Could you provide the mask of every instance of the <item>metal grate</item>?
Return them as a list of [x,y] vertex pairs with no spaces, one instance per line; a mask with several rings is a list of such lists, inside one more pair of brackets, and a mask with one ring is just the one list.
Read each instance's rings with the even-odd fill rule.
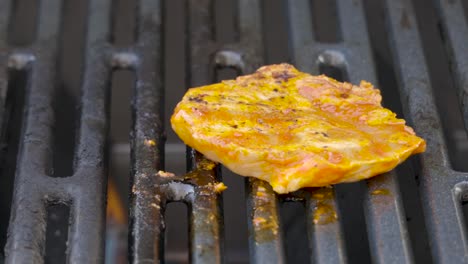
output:
[[[0,124],[7,127],[11,115],[7,98],[16,72],[23,73],[24,113],[20,137],[4,262],[9,263],[43,263],[45,256],[52,258],[57,254],[46,249],[53,236],[45,235],[54,221],[50,212],[55,210],[67,224],[68,232],[65,256],[70,263],[95,263],[104,261],[105,210],[110,92],[109,84],[113,70],[122,69],[134,72],[135,82],[132,99],[130,216],[129,235],[129,258],[132,263],[164,262],[165,209],[170,202],[185,202],[189,209],[189,259],[196,263],[219,263],[225,261],[223,216],[222,195],[215,193],[209,185],[221,180],[220,170],[193,150],[187,150],[189,174],[170,178],[158,176],[158,171],[164,168],[165,129],[163,107],[165,103],[163,54],[164,50],[164,0],[138,0],[136,14],[136,41],[126,47],[116,47],[110,42],[112,0],[88,0],[84,67],[72,175],[55,175],[52,169],[56,120],[54,106],[57,99],[55,90],[63,0],[40,1],[36,32],[31,44],[14,46],[7,42],[13,4],[12,0],[0,0]],[[249,260],[255,263],[283,263],[295,257],[288,256],[286,248],[308,246],[285,243],[279,204],[290,202],[304,204],[310,262],[316,263],[341,263],[371,260],[378,263],[411,263],[424,260],[440,263],[467,263],[468,248],[462,202],[468,201],[468,174],[453,169],[443,118],[453,113],[444,113],[436,102],[434,81],[430,74],[427,46],[423,39],[424,22],[416,13],[417,1],[399,0],[380,0],[377,5],[372,0],[336,0],[337,35],[329,41],[317,41],[318,21],[311,9],[317,1],[301,0],[280,1],[287,19],[291,60],[299,69],[311,73],[336,72],[354,84],[364,79],[374,83],[382,82],[380,63],[375,53],[379,43],[388,47],[398,89],[383,91],[396,101],[401,100],[404,116],[421,136],[427,140],[427,152],[398,170],[379,176],[364,183],[310,191],[306,190],[283,196],[277,196],[265,182],[253,179],[246,179]],[[274,44],[266,42],[264,10],[269,1],[251,0],[236,0],[236,39],[227,45],[215,37],[214,0],[186,0],[187,88],[216,82],[218,68],[233,68],[239,74],[249,74],[268,61],[265,55]],[[436,14],[465,122],[468,122],[467,92],[468,80],[468,55],[464,48],[468,40],[468,27],[463,0],[433,0]],[[406,215],[410,214],[400,179],[418,175],[418,187],[409,191],[419,193],[424,217],[420,225],[431,251],[422,251]],[[354,210],[358,216],[362,210],[365,223],[363,246],[368,257],[353,256],[352,224],[345,222]],[[330,216],[337,215],[337,220],[314,221],[321,206],[327,206]],[[368,8],[378,5],[384,23],[380,26],[369,24],[377,18]],[[260,225],[256,219],[267,219],[269,226]],[[362,201],[349,192],[363,197],[363,205],[349,206]],[[385,36],[384,41],[376,40],[375,35]]]

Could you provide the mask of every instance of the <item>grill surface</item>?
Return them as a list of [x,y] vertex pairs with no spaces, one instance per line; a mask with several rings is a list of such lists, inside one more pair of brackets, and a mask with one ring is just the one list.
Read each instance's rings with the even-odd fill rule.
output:
[[[62,4],[59,0],[42,1],[38,10],[37,30],[32,44],[19,47],[7,43],[13,1],[0,0],[0,124],[8,127],[9,114],[7,96],[12,71],[24,72],[26,77],[24,112],[16,169],[4,261],[8,263],[43,263],[46,251],[47,212],[51,206],[63,204],[71,211],[61,221],[69,226],[66,258],[72,263],[95,263],[104,261],[105,201],[111,74],[117,69],[134,71],[135,81],[132,100],[130,214],[129,237],[129,260],[134,263],[164,262],[165,209],[170,202],[185,202],[189,209],[189,251],[191,261],[197,263],[219,263],[225,261],[223,213],[230,208],[222,208],[222,195],[215,193],[209,185],[221,179],[219,166],[211,170],[204,158],[192,150],[187,150],[188,168],[195,172],[173,178],[158,177],[157,172],[164,168],[165,129],[164,124],[164,35],[164,0],[139,0],[137,7],[136,42],[125,48],[117,47],[110,42],[112,6],[112,0],[89,0],[88,9],[83,80],[81,84],[80,110],[72,175],[56,175],[52,170],[52,159],[55,122],[55,91]],[[383,79],[378,75],[379,61],[375,54],[376,44],[372,34],[384,35],[398,89],[389,92],[401,102],[405,118],[427,142],[427,151],[400,169],[354,185],[341,185],[331,189],[304,191],[279,197],[272,192],[268,184],[254,179],[246,179],[249,260],[255,263],[282,263],[295,257],[286,255],[287,247],[301,248],[310,252],[310,261],[316,263],[341,263],[369,260],[353,256],[349,227],[344,221],[361,200],[353,197],[362,195],[364,217],[367,234],[364,244],[372,261],[378,263],[414,263],[427,254],[426,260],[438,263],[467,263],[468,248],[462,203],[468,201],[468,174],[453,169],[442,121],[449,113],[438,113],[434,91],[444,87],[435,87],[430,75],[421,31],[426,25],[416,16],[414,3],[406,0],[380,0],[384,28],[368,24],[376,16],[369,13],[370,0],[335,0],[340,40],[331,42],[317,41],[317,27],[309,0],[281,1],[287,20],[292,61],[300,70],[316,74],[327,68],[338,69],[346,79],[355,84],[364,79],[376,84]],[[266,48],[275,44],[266,42],[264,11],[268,1],[252,0],[237,0],[237,39],[227,45],[215,37],[213,3],[209,0],[186,0],[187,58],[187,88],[216,82],[218,68],[234,68],[238,74],[249,74],[268,61]],[[433,0],[464,119],[468,122],[468,56],[465,47],[468,42],[468,28],[462,0]],[[424,223],[419,223],[430,246],[427,253],[415,249],[416,237],[411,231],[403,196],[401,178],[418,176],[418,187],[409,191],[420,194]],[[289,202],[305,204],[308,245],[288,245],[280,214],[280,204]],[[313,224],[320,206],[325,206],[338,216],[337,220]],[[256,223],[257,218],[267,219],[270,224],[267,229]],[[264,187],[267,197],[257,195]]]

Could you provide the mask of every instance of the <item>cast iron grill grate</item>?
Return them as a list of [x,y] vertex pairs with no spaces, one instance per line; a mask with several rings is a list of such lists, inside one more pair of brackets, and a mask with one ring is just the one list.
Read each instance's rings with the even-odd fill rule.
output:
[[[165,209],[170,201],[187,203],[189,211],[189,259],[196,263],[218,263],[226,261],[224,243],[224,211],[221,194],[217,194],[209,185],[221,180],[220,169],[192,150],[187,150],[188,168],[196,171],[201,177],[160,177],[157,172],[164,169],[165,115],[164,65],[165,9],[168,0],[139,0],[136,6],[135,42],[124,47],[113,45],[111,39],[113,2],[109,0],[91,0],[87,2],[83,75],[81,80],[72,171],[60,170],[54,164],[57,111],[56,102],[62,99],[56,92],[63,0],[42,0],[37,6],[37,24],[32,41],[14,45],[8,41],[15,1],[0,0],[0,119],[3,143],[18,140],[18,151],[3,151],[1,155],[12,157],[15,171],[2,169],[2,174],[13,173],[14,182],[7,237],[5,220],[1,228],[6,242],[3,262],[8,263],[41,263],[54,257],[47,245],[54,237],[49,238],[46,227],[57,221],[50,212],[66,223],[66,244],[61,249],[70,263],[95,263],[104,261],[108,131],[110,124],[110,82],[114,70],[127,70],[134,73],[135,79],[132,95],[130,218],[129,231],[129,258],[132,263],[164,262]],[[453,168],[456,147],[451,147],[445,119],[447,115],[438,103],[439,87],[434,79],[433,60],[428,50],[426,28],[437,25],[427,24],[420,13],[421,1],[393,0],[336,0],[336,37],[323,38],[317,18],[311,10],[317,0],[280,1],[286,18],[290,61],[302,70],[313,73],[325,72],[356,83],[363,79],[384,85],[386,69],[379,58],[379,49],[386,49],[395,86],[384,92],[396,102],[385,102],[396,108],[401,104],[404,116],[421,136],[427,140],[427,152],[397,170],[362,183],[312,191],[303,191],[279,197],[272,192],[268,184],[254,179],[246,179],[246,198],[249,252],[249,261],[256,263],[282,263],[295,258],[286,252],[292,247],[304,247],[312,263],[343,263],[361,261],[400,263],[431,261],[439,263],[462,263],[467,261],[468,248],[462,203],[468,201],[467,173]],[[238,74],[246,74],[271,61],[267,56],[274,43],[267,42],[267,26],[264,9],[268,9],[269,1],[251,0],[235,0],[236,36],[228,43],[219,40],[220,31],[216,30],[214,0],[186,0],[185,4],[187,88],[217,81],[217,70],[230,67]],[[468,121],[467,95],[465,91],[468,86],[468,55],[464,48],[468,40],[468,27],[463,0],[432,0],[437,21],[450,70],[449,79],[453,79],[464,120]],[[305,207],[307,245],[290,244],[280,214],[283,203],[302,203]],[[406,216],[411,215],[401,179],[418,176],[414,197],[420,199],[423,213],[417,234]],[[353,211],[364,216],[358,227],[363,229],[364,256],[358,256],[353,252],[353,224],[345,221]],[[332,221],[316,220],[321,206],[327,206]],[[14,118],[22,117],[19,128],[6,130]],[[268,228],[258,223],[258,219],[268,219]],[[431,248],[418,245],[418,237]],[[13,102],[8,97],[23,98]]]

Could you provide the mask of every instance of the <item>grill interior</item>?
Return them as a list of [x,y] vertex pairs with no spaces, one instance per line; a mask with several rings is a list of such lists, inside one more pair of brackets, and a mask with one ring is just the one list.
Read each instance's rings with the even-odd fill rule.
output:
[[[322,0],[220,0],[108,0],[68,1],[0,0],[0,110],[1,140],[0,163],[0,249],[0,263],[92,263],[104,261],[108,263],[186,262],[207,263],[366,263],[370,262],[413,263],[464,263],[468,252],[465,218],[468,214],[467,167],[468,142],[465,128],[467,120],[468,54],[464,49],[468,39],[467,2],[462,0]],[[186,89],[249,73],[262,65],[289,61],[301,70],[315,74],[324,73],[340,80],[357,83],[364,78],[381,88],[385,105],[407,120],[427,142],[427,152],[404,163],[394,171],[360,183],[338,185],[331,189],[304,190],[288,195],[275,195],[266,182],[238,177],[220,165],[214,169],[203,168],[206,159],[183,145],[170,128],[169,116]],[[219,196],[205,186],[220,179],[229,187]],[[160,169],[180,175],[172,179],[156,177]],[[192,179],[182,176],[194,169],[200,176]],[[257,223],[258,218],[267,219],[268,227]],[[266,188],[266,200],[256,193]]]

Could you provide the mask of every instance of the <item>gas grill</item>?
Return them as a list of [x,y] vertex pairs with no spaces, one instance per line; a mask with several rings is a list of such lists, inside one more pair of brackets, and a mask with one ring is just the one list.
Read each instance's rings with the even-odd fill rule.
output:
[[[467,263],[468,249],[466,224],[468,193],[467,139],[465,125],[468,120],[468,57],[468,2],[461,0],[328,0],[231,0],[227,1],[197,0],[117,0],[59,1],[0,0],[0,114],[1,138],[0,167],[0,248],[0,263],[124,263],[128,260],[132,263],[223,263]],[[186,89],[253,72],[261,65],[288,61],[303,71],[315,74],[323,73],[354,84],[366,79],[381,88],[385,105],[406,119],[427,144],[427,152],[410,159],[395,170],[366,181],[327,188],[302,190],[288,195],[276,195],[268,184],[259,180],[235,176],[220,165],[213,167],[202,155],[184,146],[171,130],[168,121],[171,111]],[[229,189],[219,195],[211,186],[222,179]],[[159,170],[175,172],[175,177],[160,177]],[[107,199],[108,174],[110,191]]]

